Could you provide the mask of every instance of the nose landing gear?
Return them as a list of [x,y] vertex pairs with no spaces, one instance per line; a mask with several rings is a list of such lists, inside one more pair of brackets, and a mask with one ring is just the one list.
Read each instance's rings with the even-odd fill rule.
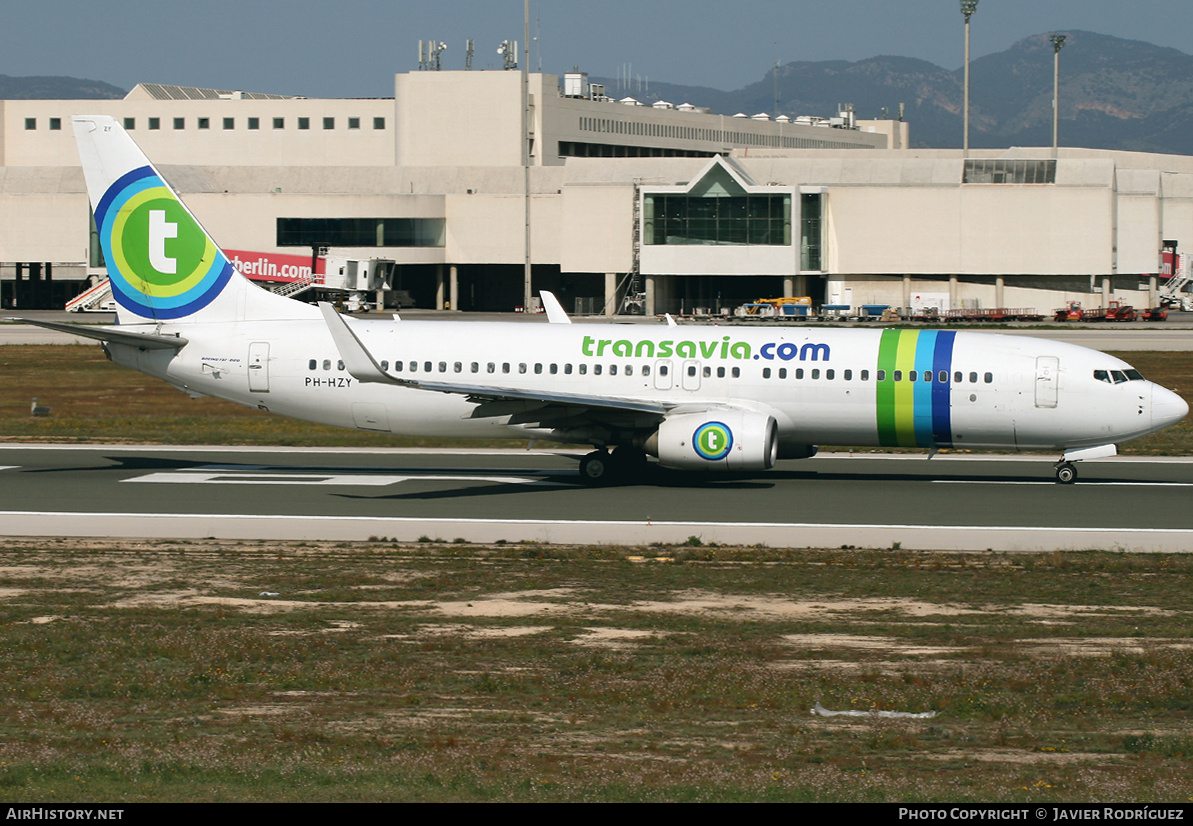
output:
[[1057,482],[1061,484],[1072,484],[1076,482],[1078,474],[1074,463],[1079,461],[1112,457],[1117,454],[1117,447],[1113,444],[1066,450],[1063,456],[1054,466]]
[[1072,484],[1076,482],[1078,475],[1076,466],[1072,462],[1060,461],[1055,466],[1055,471],[1057,482],[1061,484]]

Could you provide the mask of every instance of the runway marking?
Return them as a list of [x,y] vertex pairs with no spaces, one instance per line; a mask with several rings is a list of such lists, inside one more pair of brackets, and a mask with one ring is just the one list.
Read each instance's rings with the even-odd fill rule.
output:
[[[1040,485],[1055,486],[1060,483],[1053,481],[1026,480],[1020,481],[998,480],[960,480],[932,479],[931,482],[937,484],[978,485]],[[1136,486],[1167,487],[1193,487],[1193,483],[1183,482],[1138,482],[1094,481],[1079,481],[1073,486],[1082,488],[1094,486],[1101,487]]]
[[564,483],[549,479],[524,476],[499,476],[464,474],[413,473],[403,474],[290,473],[249,471],[223,472],[218,470],[196,471],[157,472],[122,480],[126,482],[176,484],[225,484],[327,486],[387,486],[410,481],[442,481],[532,485],[559,485]]

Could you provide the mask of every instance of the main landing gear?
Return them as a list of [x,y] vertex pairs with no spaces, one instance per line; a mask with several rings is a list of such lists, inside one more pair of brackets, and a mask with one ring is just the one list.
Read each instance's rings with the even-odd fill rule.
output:
[[581,460],[579,471],[581,481],[587,486],[593,487],[623,483],[628,481],[645,469],[647,462],[645,453],[637,449],[621,446],[610,452],[603,448],[594,451],[584,456]]

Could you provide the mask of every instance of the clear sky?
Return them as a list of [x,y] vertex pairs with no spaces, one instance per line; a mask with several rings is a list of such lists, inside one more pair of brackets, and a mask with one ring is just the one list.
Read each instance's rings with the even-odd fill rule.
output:
[[[497,46],[503,39],[523,39],[523,0],[127,0],[0,0],[0,75],[64,75],[105,81],[127,89],[140,81],[324,97],[393,96],[393,74],[418,69],[418,39],[446,41],[443,69],[464,69],[466,39],[477,42],[473,69],[500,68]],[[881,54],[917,57],[951,70],[963,63],[963,21],[958,0],[605,0],[531,0],[531,35],[541,34],[531,53],[531,69],[557,74],[577,66],[594,76],[629,76],[732,90],[763,78],[776,61],[858,60]],[[1193,0],[981,0],[970,25],[973,58],[1002,50],[1024,37],[1049,31],[1086,30],[1193,51]]]

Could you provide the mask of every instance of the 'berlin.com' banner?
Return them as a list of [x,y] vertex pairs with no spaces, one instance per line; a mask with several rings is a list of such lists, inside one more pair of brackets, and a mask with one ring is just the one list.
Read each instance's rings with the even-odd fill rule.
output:
[[[312,277],[310,256],[225,249],[224,251],[234,266],[247,277],[253,280],[277,282],[304,281]],[[325,269],[325,258],[316,258],[315,283],[322,283]]]

